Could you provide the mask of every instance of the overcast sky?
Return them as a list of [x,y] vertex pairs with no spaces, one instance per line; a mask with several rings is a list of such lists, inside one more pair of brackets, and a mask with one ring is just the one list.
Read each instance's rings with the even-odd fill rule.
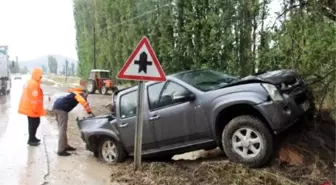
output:
[[[73,0],[0,0],[0,45],[9,45],[9,50],[10,58],[15,60],[15,56],[19,56],[19,60],[29,60],[41,56],[51,54],[58,54],[76,59],[77,61],[76,44],[76,34],[73,13]],[[279,11],[280,9],[278,2],[280,0],[274,0],[270,7],[271,7],[272,11]]]
[[0,45],[9,45],[9,50],[10,58],[15,60],[15,56],[19,56],[19,60],[26,60],[33,59],[40,56],[50,54],[59,54],[76,59],[77,59],[76,49],[75,30],[75,25],[73,15],[73,9],[72,0],[0,0]]

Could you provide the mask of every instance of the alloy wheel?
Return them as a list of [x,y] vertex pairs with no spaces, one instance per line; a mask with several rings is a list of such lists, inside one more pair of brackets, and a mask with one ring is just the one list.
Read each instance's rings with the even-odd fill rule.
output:
[[115,144],[110,140],[108,140],[104,142],[101,150],[103,159],[107,162],[110,163],[114,163],[116,161],[117,157],[117,148]]
[[244,127],[239,129],[235,131],[232,137],[232,146],[234,151],[240,156],[245,159],[248,159],[256,157],[260,153],[264,146],[261,136],[257,131],[251,128]]

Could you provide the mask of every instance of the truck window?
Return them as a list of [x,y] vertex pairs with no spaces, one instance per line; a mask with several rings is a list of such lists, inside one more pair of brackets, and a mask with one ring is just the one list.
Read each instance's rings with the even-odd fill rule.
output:
[[120,99],[120,115],[121,119],[122,119],[134,116],[136,115],[137,99],[137,91],[133,91],[131,92],[121,96]]
[[155,108],[160,108],[170,106],[177,103],[184,103],[182,102],[178,102],[174,101],[173,96],[174,95],[180,95],[182,96],[186,95],[190,93],[187,89],[176,83],[172,82],[168,82],[168,83],[163,90],[161,94],[159,102],[157,107]]
[[162,83],[158,83],[148,86],[148,91],[147,89],[148,96],[149,106],[151,110],[155,109],[159,107],[159,104],[160,94],[164,86],[165,82],[160,82]]

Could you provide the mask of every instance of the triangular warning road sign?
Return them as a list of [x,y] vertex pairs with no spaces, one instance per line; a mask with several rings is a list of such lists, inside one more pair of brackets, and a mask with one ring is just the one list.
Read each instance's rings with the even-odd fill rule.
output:
[[118,79],[130,80],[145,81],[166,81],[166,77],[164,72],[155,54],[155,53],[146,37],[143,37],[124,65],[117,76]]

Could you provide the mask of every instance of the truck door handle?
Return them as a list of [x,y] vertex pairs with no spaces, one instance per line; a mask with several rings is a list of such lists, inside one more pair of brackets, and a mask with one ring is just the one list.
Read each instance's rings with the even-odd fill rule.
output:
[[152,121],[160,119],[160,116],[158,115],[154,115],[150,117],[149,120]]
[[124,127],[128,126],[128,123],[121,123],[120,126],[121,128]]

